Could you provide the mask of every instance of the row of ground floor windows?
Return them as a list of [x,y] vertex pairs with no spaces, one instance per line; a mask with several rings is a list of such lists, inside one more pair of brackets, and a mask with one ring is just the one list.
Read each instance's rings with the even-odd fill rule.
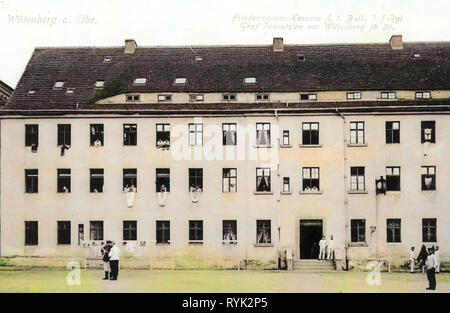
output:
[[[303,191],[320,191],[320,167],[303,167],[301,174]],[[366,191],[365,166],[350,167],[350,190],[361,191]],[[238,172],[237,168],[222,168],[222,192],[237,192],[237,178]],[[261,192],[271,192],[271,168],[256,168],[256,191]],[[422,190],[436,190],[436,166],[421,166],[421,182]],[[401,168],[398,166],[388,166],[386,169],[386,191],[400,191],[400,176]],[[157,168],[155,178],[156,192],[166,191],[170,192],[170,168]],[[57,192],[64,193],[71,193],[71,169],[57,169]],[[103,192],[104,178],[104,169],[89,169],[90,187],[90,192]],[[25,169],[25,193],[38,193],[38,169]],[[196,188],[203,189],[203,168],[188,168],[189,182],[189,189]],[[133,186],[137,191],[137,168],[123,169],[123,188],[126,189]],[[291,192],[290,177],[283,177],[283,192]]]
[[[256,244],[271,244],[271,220],[256,220]],[[433,218],[424,218],[422,221],[422,242],[437,242],[437,219]],[[401,219],[386,219],[386,228],[387,242],[392,243],[397,242],[401,242]],[[351,219],[351,242],[366,242],[366,221],[363,219]],[[222,238],[224,242],[234,243],[238,241],[237,220],[223,220],[222,225]],[[71,225],[71,221],[57,221],[57,244],[64,245],[70,245],[72,236]],[[170,243],[170,221],[166,220],[156,221],[156,243],[166,244]],[[25,221],[25,245],[38,245],[38,221]],[[199,242],[203,241],[203,229],[204,225],[202,220],[190,220],[188,237],[190,242]],[[90,221],[89,226],[89,240],[94,241],[104,241],[104,221]],[[137,241],[137,221],[123,221],[123,241]],[[78,245],[82,244],[85,240],[85,229],[84,224],[78,224]]]

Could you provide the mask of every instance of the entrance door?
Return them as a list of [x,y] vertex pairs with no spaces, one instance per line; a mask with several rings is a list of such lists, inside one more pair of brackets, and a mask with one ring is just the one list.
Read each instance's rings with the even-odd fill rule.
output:
[[322,220],[300,220],[300,259],[317,259],[319,254],[319,241],[321,240],[323,233],[323,224]]

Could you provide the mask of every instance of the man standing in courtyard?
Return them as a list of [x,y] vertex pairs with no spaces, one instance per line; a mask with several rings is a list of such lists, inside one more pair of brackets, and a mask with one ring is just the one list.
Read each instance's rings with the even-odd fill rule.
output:
[[115,243],[116,242],[112,242],[112,246],[110,251],[109,254],[109,259],[111,270],[111,276],[110,280],[117,280],[119,271],[119,264],[120,254],[120,250]]
[[104,280],[109,280],[110,278],[110,274],[111,270],[109,262],[109,254],[111,247],[111,241],[107,240],[109,241],[106,241],[106,245],[102,248],[103,260],[103,262],[105,274]]
[[328,260],[332,260],[334,256],[335,251],[334,240],[333,235],[330,236],[330,241],[328,243]]
[[322,238],[319,242],[319,246],[320,250],[319,255],[319,260],[321,260],[325,259],[325,253],[327,245],[327,240],[326,242],[325,236],[322,236]]
[[435,272],[437,263],[436,258],[434,254],[434,252],[432,248],[428,248],[428,256],[425,262],[426,272],[427,272],[427,276],[429,283],[429,287],[425,289],[430,290],[435,290],[436,288],[436,281]]

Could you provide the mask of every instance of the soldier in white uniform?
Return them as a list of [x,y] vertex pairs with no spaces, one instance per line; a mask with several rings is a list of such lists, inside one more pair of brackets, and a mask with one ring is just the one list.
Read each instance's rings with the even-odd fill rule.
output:
[[322,238],[319,242],[319,246],[320,250],[319,255],[319,260],[321,260],[325,259],[325,253],[327,245],[328,245],[324,235]]
[[331,260],[332,259],[335,252],[335,249],[333,236],[332,234],[330,237],[330,239],[328,243],[328,260]]
[[439,273],[440,271],[440,253],[439,246],[436,246],[435,249],[434,256],[435,254],[436,262],[437,262],[436,265],[436,273]]
[[414,250],[415,252],[415,247],[411,247],[410,254],[410,272],[413,273],[415,272],[415,268],[414,270],[416,258],[415,257]]

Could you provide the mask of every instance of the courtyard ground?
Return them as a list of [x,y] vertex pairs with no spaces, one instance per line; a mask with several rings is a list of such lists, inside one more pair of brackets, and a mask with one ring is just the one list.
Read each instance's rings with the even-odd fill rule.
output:
[[[426,275],[418,273],[414,274],[404,273],[380,273],[380,285],[370,285],[366,282],[367,272],[306,273],[278,271],[238,271],[224,270],[220,271],[206,270],[131,270],[127,269],[121,270],[118,281],[102,281],[103,272],[99,270],[80,270],[80,285],[69,286],[66,282],[66,277],[70,270],[40,269],[28,270],[0,270],[0,293],[15,292],[190,292],[239,292],[288,292],[343,292],[347,293],[358,292],[426,292],[427,282]],[[438,288],[437,292],[450,292],[450,273],[442,273],[437,275]]]

